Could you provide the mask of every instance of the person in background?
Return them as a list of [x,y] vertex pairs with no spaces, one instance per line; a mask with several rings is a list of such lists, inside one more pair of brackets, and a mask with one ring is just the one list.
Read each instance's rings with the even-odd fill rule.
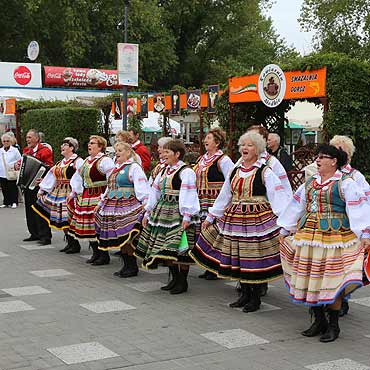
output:
[[130,128],[128,131],[130,135],[131,139],[131,143],[132,147],[135,152],[141,159],[143,169],[145,173],[149,172],[151,168],[151,157],[149,152],[145,145],[139,140],[139,138],[140,134],[138,130],[134,128]]
[[13,140],[10,134],[6,133],[1,136],[2,148],[0,148],[0,183],[2,191],[3,197],[3,203],[0,207],[1,208],[9,207],[13,208],[17,208],[18,202],[18,189],[16,183],[16,179],[12,180],[7,179],[7,168],[14,169],[15,164],[21,159],[20,151],[12,145]]
[[88,240],[89,244],[93,251],[93,255],[85,262],[96,266],[101,265],[109,264],[110,260],[109,253],[98,249],[99,244],[97,240],[94,212],[97,205],[100,200],[100,195],[106,191],[107,179],[112,171],[115,167],[113,160],[105,154],[107,143],[106,139],[97,135],[91,135],[88,145],[88,156],[74,174],[71,179],[70,183],[72,191],[67,199],[67,203],[70,221],[69,235],[74,238]]
[[[364,193],[350,175],[343,174],[340,169],[347,163],[347,156],[345,152],[330,145],[322,145],[319,149],[317,159],[318,173],[310,178],[307,182],[299,187],[290,203],[278,219],[278,224],[281,228],[280,251],[286,286],[294,303],[302,303],[311,307],[315,318],[311,326],[302,332],[303,336],[312,337],[320,335],[320,342],[332,342],[338,338],[340,330],[338,321],[342,300],[358,288],[363,286],[363,270],[364,252],[370,248],[370,205]],[[286,236],[293,234],[290,238]]]
[[[230,158],[222,152],[226,142],[226,134],[221,128],[215,128],[209,130],[204,140],[204,146],[206,150],[205,154],[197,159],[194,169],[197,177],[197,188],[201,211],[200,212],[201,223],[205,220],[207,216],[209,207],[212,207],[223,186],[225,179],[232,169],[234,164]],[[207,270],[197,277],[209,280],[214,280],[218,279],[216,274]],[[200,229],[196,234],[200,235]]]
[[159,155],[159,161],[158,163],[152,171],[150,176],[149,179],[149,184],[152,185],[156,177],[166,166],[165,160],[163,157],[164,153],[163,152],[163,146],[173,138],[167,137],[162,137],[158,139],[158,146],[157,150]]
[[283,146],[279,145],[281,144],[281,140],[279,135],[275,133],[269,133],[267,140],[267,147],[268,149],[270,154],[276,157],[280,162],[284,168],[286,172],[292,170],[293,166],[293,162],[291,157]]
[[78,141],[71,137],[66,137],[61,146],[61,153],[64,158],[53,166],[41,182],[39,186],[38,196],[38,200],[32,207],[35,212],[48,222],[49,226],[55,229],[64,231],[67,244],[60,252],[65,252],[69,254],[80,252],[80,246],[79,242],[68,234],[69,225],[67,205],[67,196],[71,193],[70,181],[77,168],[81,167],[83,160],[75,153],[78,149]]
[[266,149],[266,143],[263,137],[255,132],[248,132],[240,137],[238,144],[242,159],[229,174],[226,179],[219,195],[214,203],[202,225],[202,231],[195,246],[190,252],[190,256],[202,267],[212,271],[222,278],[239,281],[241,286],[241,296],[229,307],[243,307],[243,312],[253,312],[260,309],[262,284],[272,281],[281,277],[283,273],[280,259],[279,246],[279,228],[276,223],[278,215],[282,213],[290,199],[278,178],[260,157]]
[[39,131],[40,140],[41,144],[47,147],[52,151],[53,151],[52,146],[46,142],[45,141],[45,134],[43,132]]

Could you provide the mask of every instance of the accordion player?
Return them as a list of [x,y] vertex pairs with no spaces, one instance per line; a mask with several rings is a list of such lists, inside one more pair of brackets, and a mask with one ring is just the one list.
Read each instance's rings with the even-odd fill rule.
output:
[[50,168],[50,167],[38,159],[30,155],[23,154],[18,177],[17,184],[22,190],[26,189],[33,190],[38,186],[37,179],[44,177]]

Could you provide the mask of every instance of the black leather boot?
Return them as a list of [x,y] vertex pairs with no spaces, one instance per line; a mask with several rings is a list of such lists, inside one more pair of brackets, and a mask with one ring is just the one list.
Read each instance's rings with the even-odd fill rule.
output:
[[100,254],[100,250],[98,248],[98,242],[90,242],[89,245],[93,252],[92,256],[87,260],[86,259],[86,263],[90,263],[90,264],[94,262],[99,258]]
[[128,254],[127,259],[127,267],[125,271],[120,274],[121,279],[122,278],[125,278],[134,277],[138,275],[138,271],[139,271],[137,264],[136,257],[134,256],[129,256]]
[[122,263],[122,268],[120,270],[113,273],[114,276],[121,277],[121,275],[127,271],[129,262],[128,261],[128,255],[125,253],[121,253]]
[[249,284],[245,283],[240,283],[241,288],[240,289],[240,295],[238,300],[234,302],[229,304],[229,307],[236,308],[245,306],[249,301],[251,297],[251,288]]
[[186,292],[188,288],[187,278],[187,274],[184,272],[180,270],[175,281],[175,283],[174,287],[170,290],[170,294],[180,294]]
[[71,246],[72,240],[73,242],[73,237],[67,234],[65,234],[64,239],[67,243],[66,246],[62,249],[58,251],[60,252],[66,252]]
[[301,332],[302,335],[308,337],[312,337],[325,333],[328,327],[328,323],[325,315],[325,311],[324,306],[319,306],[315,307],[312,307],[312,311],[315,319],[311,326],[306,330]]
[[173,266],[169,266],[169,274],[170,276],[169,281],[167,285],[161,287],[161,290],[168,291],[173,289],[176,283],[176,280],[179,273],[179,269],[177,265],[171,265]]
[[71,254],[80,253],[81,249],[81,248],[80,244],[78,240],[72,237],[71,236],[72,240],[70,242],[70,246],[66,251],[65,253],[67,254]]
[[95,261],[91,263],[92,265],[97,266],[105,265],[110,263],[110,258],[109,253],[110,252],[106,251],[99,250],[99,256]]
[[348,314],[349,310],[349,305],[348,301],[344,300],[342,302],[341,308],[339,312],[339,317],[343,317],[344,315]]
[[322,342],[326,343],[334,341],[338,338],[340,331],[338,320],[339,318],[339,310],[333,310],[329,309],[328,311],[329,323],[328,327],[326,331],[320,338],[320,342]]
[[244,306],[243,311],[244,313],[254,312],[260,309],[261,302],[260,295],[260,291],[261,289],[260,284],[251,284],[251,294],[249,302]]
[[262,297],[266,296],[268,289],[268,283],[263,283],[261,284],[260,285],[260,296]]

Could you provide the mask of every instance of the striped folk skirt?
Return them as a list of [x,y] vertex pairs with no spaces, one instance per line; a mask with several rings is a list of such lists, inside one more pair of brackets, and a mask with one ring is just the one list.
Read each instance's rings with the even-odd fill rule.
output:
[[[281,245],[281,259],[284,272],[285,281],[288,288],[291,299],[296,303],[303,303],[309,306],[314,306],[334,303],[336,299],[340,294],[344,293],[344,297],[348,297],[354,290],[362,286],[363,272],[364,251],[360,246],[360,242],[355,239],[352,240],[352,245],[345,247],[334,247],[330,248],[308,245],[308,243],[303,245],[296,245],[293,237],[286,237]],[[300,230],[295,234],[299,236]]]
[[123,197],[119,199],[114,198],[112,199],[107,198],[99,209],[95,213],[96,232],[99,240],[99,249],[104,250],[117,249],[123,247],[124,245],[132,243],[141,231],[141,223],[143,215],[143,208],[140,202],[133,196],[126,198]]
[[67,208],[66,199],[71,190],[69,183],[67,184],[62,184],[58,185],[49,193],[44,193],[37,201],[32,207],[35,212],[48,222],[49,226],[56,229],[60,230],[69,229],[68,212]]
[[70,222],[70,226],[69,233],[75,237],[81,239],[96,240],[95,220],[95,216],[94,212],[96,207],[100,200],[100,195],[105,191],[105,187],[98,187],[94,188],[90,188],[84,189],[83,193],[72,200],[67,204]]
[[276,223],[276,217],[267,203],[255,205],[242,204],[238,203],[230,205],[225,211],[224,216],[201,233],[194,249],[190,252],[190,256],[202,267],[215,273],[222,278],[238,280],[243,283],[258,284],[275,280],[282,276],[282,270],[279,251],[279,229]]
[[140,236],[135,252],[136,256],[143,259],[143,266],[149,269],[157,268],[157,264],[162,260],[170,260],[179,263],[193,263],[192,259],[188,256],[189,249],[193,247],[195,242],[195,224],[199,221],[194,218],[189,226],[186,230],[186,234],[188,245],[186,246],[181,245],[182,235],[183,231],[182,226],[182,217],[179,211],[178,201],[178,197],[164,197],[160,199],[150,215],[148,224],[143,230]]

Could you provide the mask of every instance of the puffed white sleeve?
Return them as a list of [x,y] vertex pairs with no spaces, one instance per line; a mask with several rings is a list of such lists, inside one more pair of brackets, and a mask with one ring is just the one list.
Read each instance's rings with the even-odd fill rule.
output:
[[162,174],[158,174],[155,179],[150,189],[148,201],[144,207],[144,208],[146,212],[145,217],[148,217],[150,212],[151,212],[157,203],[161,195],[160,183],[161,175]]
[[8,166],[11,166],[9,167],[14,168],[15,163],[17,163],[22,157],[19,151],[15,147],[11,147],[15,149],[13,150],[12,151],[12,159],[8,162]]
[[290,201],[292,197],[287,193],[281,182],[278,177],[274,174],[270,168],[266,168],[264,172],[264,180],[266,188],[267,196],[271,206],[273,213],[278,216],[283,213],[287,205]]
[[234,166],[234,164],[230,158],[226,155],[224,156],[223,156],[220,162],[220,168],[223,175],[225,179],[226,179],[228,175],[232,170]]
[[54,175],[54,171],[55,166],[53,166],[47,173],[39,185],[40,188],[39,193],[43,192],[47,192],[48,193],[54,188],[56,181],[56,179]]
[[99,164],[99,167],[100,171],[106,175],[106,179],[108,179],[109,176],[114,169],[115,167],[114,161],[109,157],[108,158],[107,156],[103,158]]
[[230,172],[225,179],[224,183],[219,194],[214,203],[213,206],[208,209],[208,214],[206,219],[207,221],[212,223],[216,218],[218,218],[222,217],[227,206],[231,203],[232,199],[232,194],[230,182]]
[[347,178],[341,182],[341,190],[345,200],[346,204],[346,212],[348,216],[351,230],[360,238],[366,237],[369,238],[370,236],[370,205],[362,189],[358,185],[352,178]]
[[283,166],[280,162],[276,157],[272,157],[274,158],[270,161],[269,165],[274,173],[277,175],[283,186],[286,192],[289,196],[293,196],[293,192],[289,181],[288,176]]
[[276,224],[282,228],[281,234],[289,234],[289,232],[296,232],[296,227],[297,221],[302,217],[305,212],[306,205],[305,190],[305,184],[302,184],[294,194],[290,201],[287,205],[285,209],[279,216]]
[[356,170],[355,170],[353,178],[365,194],[369,202],[370,202],[370,186],[365,177],[360,171]]
[[194,171],[190,168],[186,168],[181,171],[180,176],[181,180],[181,184],[179,196],[179,209],[180,213],[183,217],[183,221],[190,221],[192,216],[200,212],[200,205],[196,185],[196,175]]
[[148,201],[150,191],[150,187],[148,181],[144,172],[141,166],[140,165],[135,163],[136,164],[131,165],[129,174],[130,178],[134,185],[134,189],[136,198],[143,204],[145,205]]
[[82,159],[81,161],[77,161],[76,166],[76,170],[72,177],[70,181],[70,185],[72,190],[70,196],[75,198],[76,194],[81,194],[83,191],[83,180],[80,174],[80,170],[84,162]]

